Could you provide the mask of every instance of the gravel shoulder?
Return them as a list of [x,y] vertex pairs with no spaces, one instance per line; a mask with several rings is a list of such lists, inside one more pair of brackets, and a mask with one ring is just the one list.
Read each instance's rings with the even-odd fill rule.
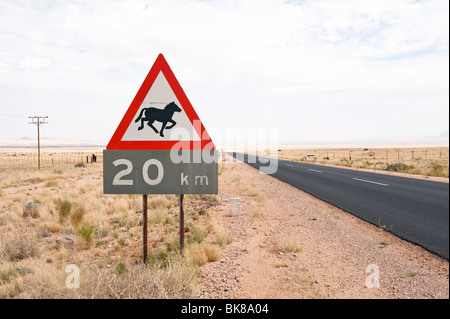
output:
[[[221,204],[211,209],[210,214],[215,221],[225,227],[233,241],[222,249],[221,259],[202,266],[198,292],[199,298],[225,299],[236,298],[266,299],[293,298],[365,299],[376,298],[384,299],[399,298],[449,298],[449,262],[418,246],[402,240],[379,227],[369,224],[294,187],[260,172],[243,163],[224,163],[224,169],[219,177],[219,193],[217,197]],[[241,197],[241,215],[230,217],[230,197]]]

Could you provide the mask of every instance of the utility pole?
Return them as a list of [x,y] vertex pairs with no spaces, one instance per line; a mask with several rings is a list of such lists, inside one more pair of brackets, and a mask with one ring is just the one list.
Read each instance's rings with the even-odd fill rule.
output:
[[49,117],[47,116],[29,116],[28,118],[32,119],[30,120],[32,121],[28,123],[37,125],[38,141],[38,169],[40,169],[40,128],[39,130],[40,125],[44,124],[48,124],[49,123],[44,121]]

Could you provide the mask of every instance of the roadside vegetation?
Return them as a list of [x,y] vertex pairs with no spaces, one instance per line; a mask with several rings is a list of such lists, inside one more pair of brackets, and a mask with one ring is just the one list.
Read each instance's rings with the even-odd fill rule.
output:
[[[39,169],[11,164],[0,166],[0,298],[195,298],[200,266],[219,260],[223,247],[228,243],[226,230],[211,218],[214,207],[220,204],[215,195],[185,195],[185,248],[181,253],[179,243],[179,217],[178,198],[174,195],[149,195],[148,242],[148,252],[147,265],[142,263],[142,197],[138,195],[103,195],[102,164],[98,163],[75,167],[75,163],[61,163],[57,165],[44,165]],[[76,289],[67,289],[67,265],[77,265],[80,270],[80,287]]]
[[295,161],[308,162],[312,163],[350,167],[403,173],[448,178],[449,176],[449,147],[429,147],[427,148],[374,148],[330,149],[312,149],[308,150],[304,149],[293,149],[279,150],[277,155],[281,158]]

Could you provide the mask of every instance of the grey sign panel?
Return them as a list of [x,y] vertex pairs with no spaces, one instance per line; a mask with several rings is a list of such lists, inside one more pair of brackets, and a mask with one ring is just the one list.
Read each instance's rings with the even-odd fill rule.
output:
[[175,151],[167,150],[103,150],[103,194],[218,194],[218,151],[192,150]]

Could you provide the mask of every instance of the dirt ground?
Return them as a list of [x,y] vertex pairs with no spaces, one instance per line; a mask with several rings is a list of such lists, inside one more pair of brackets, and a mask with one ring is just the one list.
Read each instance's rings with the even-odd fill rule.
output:
[[[416,245],[404,241],[383,230],[382,225],[377,226],[369,224],[347,213],[268,175],[264,175],[247,165],[240,163],[225,163],[219,181],[219,204],[211,211],[211,215],[222,223],[231,235],[233,242],[224,248],[221,259],[203,266],[199,290],[199,298],[259,298],[266,299],[289,298],[379,298],[383,299],[398,298],[449,298],[449,262]],[[241,213],[237,216],[231,216],[230,201],[231,197],[241,197]]]

